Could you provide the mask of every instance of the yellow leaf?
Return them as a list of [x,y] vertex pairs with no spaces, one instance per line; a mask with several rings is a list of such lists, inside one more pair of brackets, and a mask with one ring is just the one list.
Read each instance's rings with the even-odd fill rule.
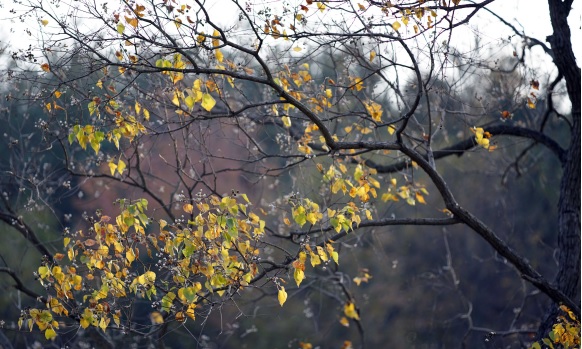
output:
[[390,135],[394,134],[394,133],[396,130],[395,126],[391,125],[389,126],[388,127],[388,131]]
[[216,49],[215,52],[215,56],[218,61],[219,62],[223,62],[224,57],[222,53],[219,49]]
[[532,99],[528,97],[527,100],[527,104],[528,108],[533,109],[537,108],[536,107],[536,105]]
[[41,23],[43,26],[47,26],[49,22],[48,20],[44,19],[42,21],[41,19]]
[[[216,47],[220,45],[220,42],[218,38],[214,38],[213,37],[212,42],[213,47]],[[220,37],[220,33],[215,29],[213,33],[213,36],[216,37]]]
[[301,47],[297,46],[296,45],[293,49],[293,51],[298,52],[299,52],[303,49]]
[[156,311],[150,314],[151,322],[154,324],[160,324],[164,323],[164,319],[161,313]]
[[48,327],[45,332],[45,338],[48,340],[53,340],[57,335],[55,331],[52,327]]
[[125,17],[126,22],[132,26],[132,27],[136,28],[138,25],[138,19],[136,18],[130,18],[126,16]]
[[114,175],[117,168],[117,166],[113,161],[109,161],[111,162],[108,162],[108,166],[109,166],[112,177]]
[[197,37],[197,41],[199,44],[203,44],[205,42],[206,38],[206,35],[205,37],[204,32],[201,32]]
[[365,211],[366,217],[368,220],[372,220],[373,219],[372,215],[370,211],[366,209]]
[[489,148],[490,143],[489,139],[485,136],[485,132],[483,128],[473,128],[472,130],[475,134],[475,139],[477,144],[487,149]]
[[38,268],[38,273],[41,278],[42,279],[43,279],[50,275],[50,270],[49,268],[45,266],[42,266]]
[[216,101],[214,99],[210,94],[206,93],[204,95],[203,93],[201,105],[206,111],[210,112],[215,105],[216,105]]
[[382,109],[381,105],[373,101],[369,101],[365,103],[365,107],[368,112],[374,121],[379,122],[381,122],[381,117],[383,112]]
[[125,27],[122,23],[118,23],[117,28],[116,28],[118,33],[120,34],[124,34],[123,33],[125,29]]
[[316,214],[312,212],[311,212],[307,214],[306,219],[309,222],[313,225],[315,225],[316,224],[318,219]]
[[319,256],[321,260],[325,262],[328,261],[328,257],[325,251],[321,246],[317,246],[316,249]]
[[99,79],[96,84],[96,86],[100,88],[101,90],[103,87],[103,83],[101,79]]
[[193,205],[188,203],[184,205],[183,206],[183,210],[187,213],[191,214],[193,211]]
[[320,264],[321,264],[321,260],[320,260],[319,256],[312,251],[310,251],[310,260],[312,267],[314,267]]
[[127,260],[130,264],[135,260],[136,256],[133,250],[134,249],[130,247],[126,252],[126,258]]
[[426,204],[426,201],[425,201],[423,196],[418,192],[415,193],[416,201],[417,201],[422,204]]
[[195,100],[193,96],[191,94],[184,99],[184,101],[187,107],[191,110],[192,110],[195,104]]
[[373,50],[371,51],[370,52],[370,56],[369,60],[372,61],[373,61],[376,56],[376,52]]
[[340,319],[340,324],[346,327],[349,327],[349,320],[345,316]]
[[110,320],[109,319],[105,317],[101,317],[101,318],[98,325],[101,330],[105,331],[107,328],[108,324]]
[[150,115],[149,110],[148,110],[144,108],[143,109],[143,113],[145,120],[149,120],[150,119]]
[[351,85],[350,89],[356,89],[356,91],[360,91],[364,88],[364,84],[363,80],[359,77],[352,78],[350,77],[351,82],[352,86]]
[[326,249],[329,255],[331,256],[335,263],[339,265],[338,259],[339,257],[338,252],[334,250],[333,246],[329,243],[326,244]]
[[303,270],[299,269],[295,269],[294,272],[294,279],[296,282],[296,283],[298,287],[305,278],[305,275]]
[[285,115],[281,117],[281,119],[285,128],[287,128],[291,127],[291,120],[289,116]]
[[398,31],[401,25],[399,25],[401,24],[397,21],[393,23],[392,26],[394,30]]
[[278,291],[278,300],[280,304],[280,306],[283,306],[287,299],[287,294],[284,287],[282,286],[281,285]]
[[318,9],[322,12],[324,12],[324,11],[326,7],[322,2],[318,2],[317,5]]
[[126,165],[124,161],[120,158],[117,165],[117,170],[120,175],[122,175],[125,169],[126,169]]
[[176,92],[178,91],[174,92],[173,96],[172,103],[177,106],[180,106],[180,100],[179,102],[178,92]]
[[360,320],[359,314],[357,312],[355,308],[355,304],[352,302],[348,302],[344,307],[344,314],[349,318],[351,318],[355,320]]

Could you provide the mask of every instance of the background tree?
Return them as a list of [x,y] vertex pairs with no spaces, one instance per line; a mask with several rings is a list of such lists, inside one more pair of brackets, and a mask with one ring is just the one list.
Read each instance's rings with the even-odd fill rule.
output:
[[[5,73],[20,88],[6,91],[4,153],[0,218],[39,251],[41,265],[33,269],[44,290],[24,283],[26,273],[7,259],[1,270],[17,291],[31,297],[31,308],[13,301],[21,316],[15,329],[37,331],[60,344],[111,346],[122,343],[179,345],[171,333],[183,333],[205,347],[210,341],[230,345],[230,336],[246,337],[259,328],[300,328],[289,336],[291,345],[308,348],[313,339],[336,347],[441,343],[447,347],[484,344],[528,346],[536,339],[579,346],[580,254],[580,71],[574,58],[567,19],[573,1],[548,1],[553,33],[546,42],[532,38],[495,12],[494,2],[432,1],[409,2],[314,2],[259,4],[185,2],[144,0],[114,3],[28,1],[11,12],[23,23],[39,23],[38,42],[27,50],[12,52],[18,66]],[[463,43],[458,27],[489,17],[512,32],[509,37],[491,40],[477,31],[473,44]],[[530,203],[559,195],[554,223],[528,224],[533,213],[543,222],[546,203],[526,208],[511,198],[516,192]],[[272,323],[278,305],[297,304],[314,324],[288,320]],[[248,318],[258,325],[266,315],[268,325],[240,329],[226,319]],[[488,312],[474,304],[491,293],[499,310]],[[396,330],[388,337],[373,329],[376,316]],[[398,326],[395,321],[408,301],[415,312]],[[261,332],[255,342],[269,348],[277,339]],[[538,67],[537,60],[554,63],[555,70]],[[539,243],[552,245],[556,240],[555,264],[549,263],[554,252]],[[49,230],[63,231],[63,241],[50,237]],[[237,22],[227,21],[226,8],[237,14]],[[27,341],[15,330],[11,342]],[[393,277],[403,289],[387,287]],[[534,309],[549,300],[549,311]],[[435,237],[427,247],[424,232]],[[513,173],[533,180],[524,184]],[[354,332],[344,333],[341,326],[352,326]],[[393,275],[386,264],[403,272]],[[398,243],[402,251],[389,250]]]

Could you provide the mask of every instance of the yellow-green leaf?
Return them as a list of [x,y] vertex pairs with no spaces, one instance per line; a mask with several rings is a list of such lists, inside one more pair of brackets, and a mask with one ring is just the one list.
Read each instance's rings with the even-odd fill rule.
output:
[[189,109],[190,110],[192,110],[195,104],[195,100],[193,96],[191,94],[184,99],[184,101],[186,105]]
[[291,127],[291,120],[289,116],[285,115],[281,117],[281,119],[285,128],[287,128]]
[[48,327],[45,332],[45,338],[48,340],[53,340],[57,335],[55,331],[52,327]]
[[210,94],[206,93],[202,95],[202,101],[201,106],[207,111],[211,111],[214,106],[216,105],[216,101],[215,100]]
[[42,266],[38,268],[38,273],[41,278],[42,279],[43,279],[50,275],[50,270],[49,268],[45,266]]

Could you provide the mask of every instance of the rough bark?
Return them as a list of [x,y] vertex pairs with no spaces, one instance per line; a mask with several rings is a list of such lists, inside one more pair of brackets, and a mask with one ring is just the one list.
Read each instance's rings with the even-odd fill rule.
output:
[[[560,187],[560,197],[558,205],[558,258],[559,266],[554,282],[558,289],[574,301],[580,304],[580,223],[580,187],[581,183],[580,178],[581,165],[580,161],[581,151],[580,133],[581,101],[581,72],[577,64],[572,48],[570,29],[567,20],[573,0],[566,1],[548,0],[553,33],[547,39],[554,53],[554,61],[565,80],[569,98],[572,104],[572,130],[570,142],[565,162],[563,162],[563,175]],[[540,338],[546,337],[555,322],[558,310],[558,304],[552,304],[545,316],[538,332]]]

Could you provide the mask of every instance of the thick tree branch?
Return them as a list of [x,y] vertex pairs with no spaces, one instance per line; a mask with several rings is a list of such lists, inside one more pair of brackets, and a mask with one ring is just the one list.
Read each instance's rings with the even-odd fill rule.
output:
[[[543,145],[551,151],[563,163],[566,158],[566,152],[558,143],[548,136],[535,130],[509,125],[496,125],[483,128],[495,137],[506,136],[511,136],[530,139],[535,141]],[[470,137],[451,146],[439,150],[433,151],[434,160],[441,159],[453,155],[461,156],[464,153],[478,146],[475,141],[474,137]],[[410,166],[410,162],[404,161],[398,163],[387,165],[378,164],[371,160],[366,160],[366,165],[375,169],[380,173],[391,173],[403,170]],[[424,160],[428,160],[427,156],[423,155]]]
[[46,256],[52,260],[53,256],[51,252],[47,248],[38,238],[34,232],[21,218],[9,213],[4,212],[0,212],[0,220],[4,222],[9,226],[15,229],[27,240],[40,252],[42,256]]
[[18,290],[27,295],[43,303],[47,302],[46,298],[35,292],[26,287],[15,271],[7,267],[0,267],[0,272],[10,275],[16,284],[12,286]]
[[504,241],[499,237],[487,226],[476,217],[468,211],[461,207],[454,197],[447,184],[437,171],[431,167],[427,160],[417,152],[404,146],[401,151],[408,156],[420,166],[431,179],[437,188],[445,202],[446,207],[453,213],[455,217],[471,228],[485,240],[490,244],[492,248],[509,261],[520,273],[523,278],[527,280],[557,303],[562,303],[566,305],[576,313],[579,318],[580,315],[580,308],[578,304],[560,290],[553,286],[529,264],[527,260],[518,254]]

